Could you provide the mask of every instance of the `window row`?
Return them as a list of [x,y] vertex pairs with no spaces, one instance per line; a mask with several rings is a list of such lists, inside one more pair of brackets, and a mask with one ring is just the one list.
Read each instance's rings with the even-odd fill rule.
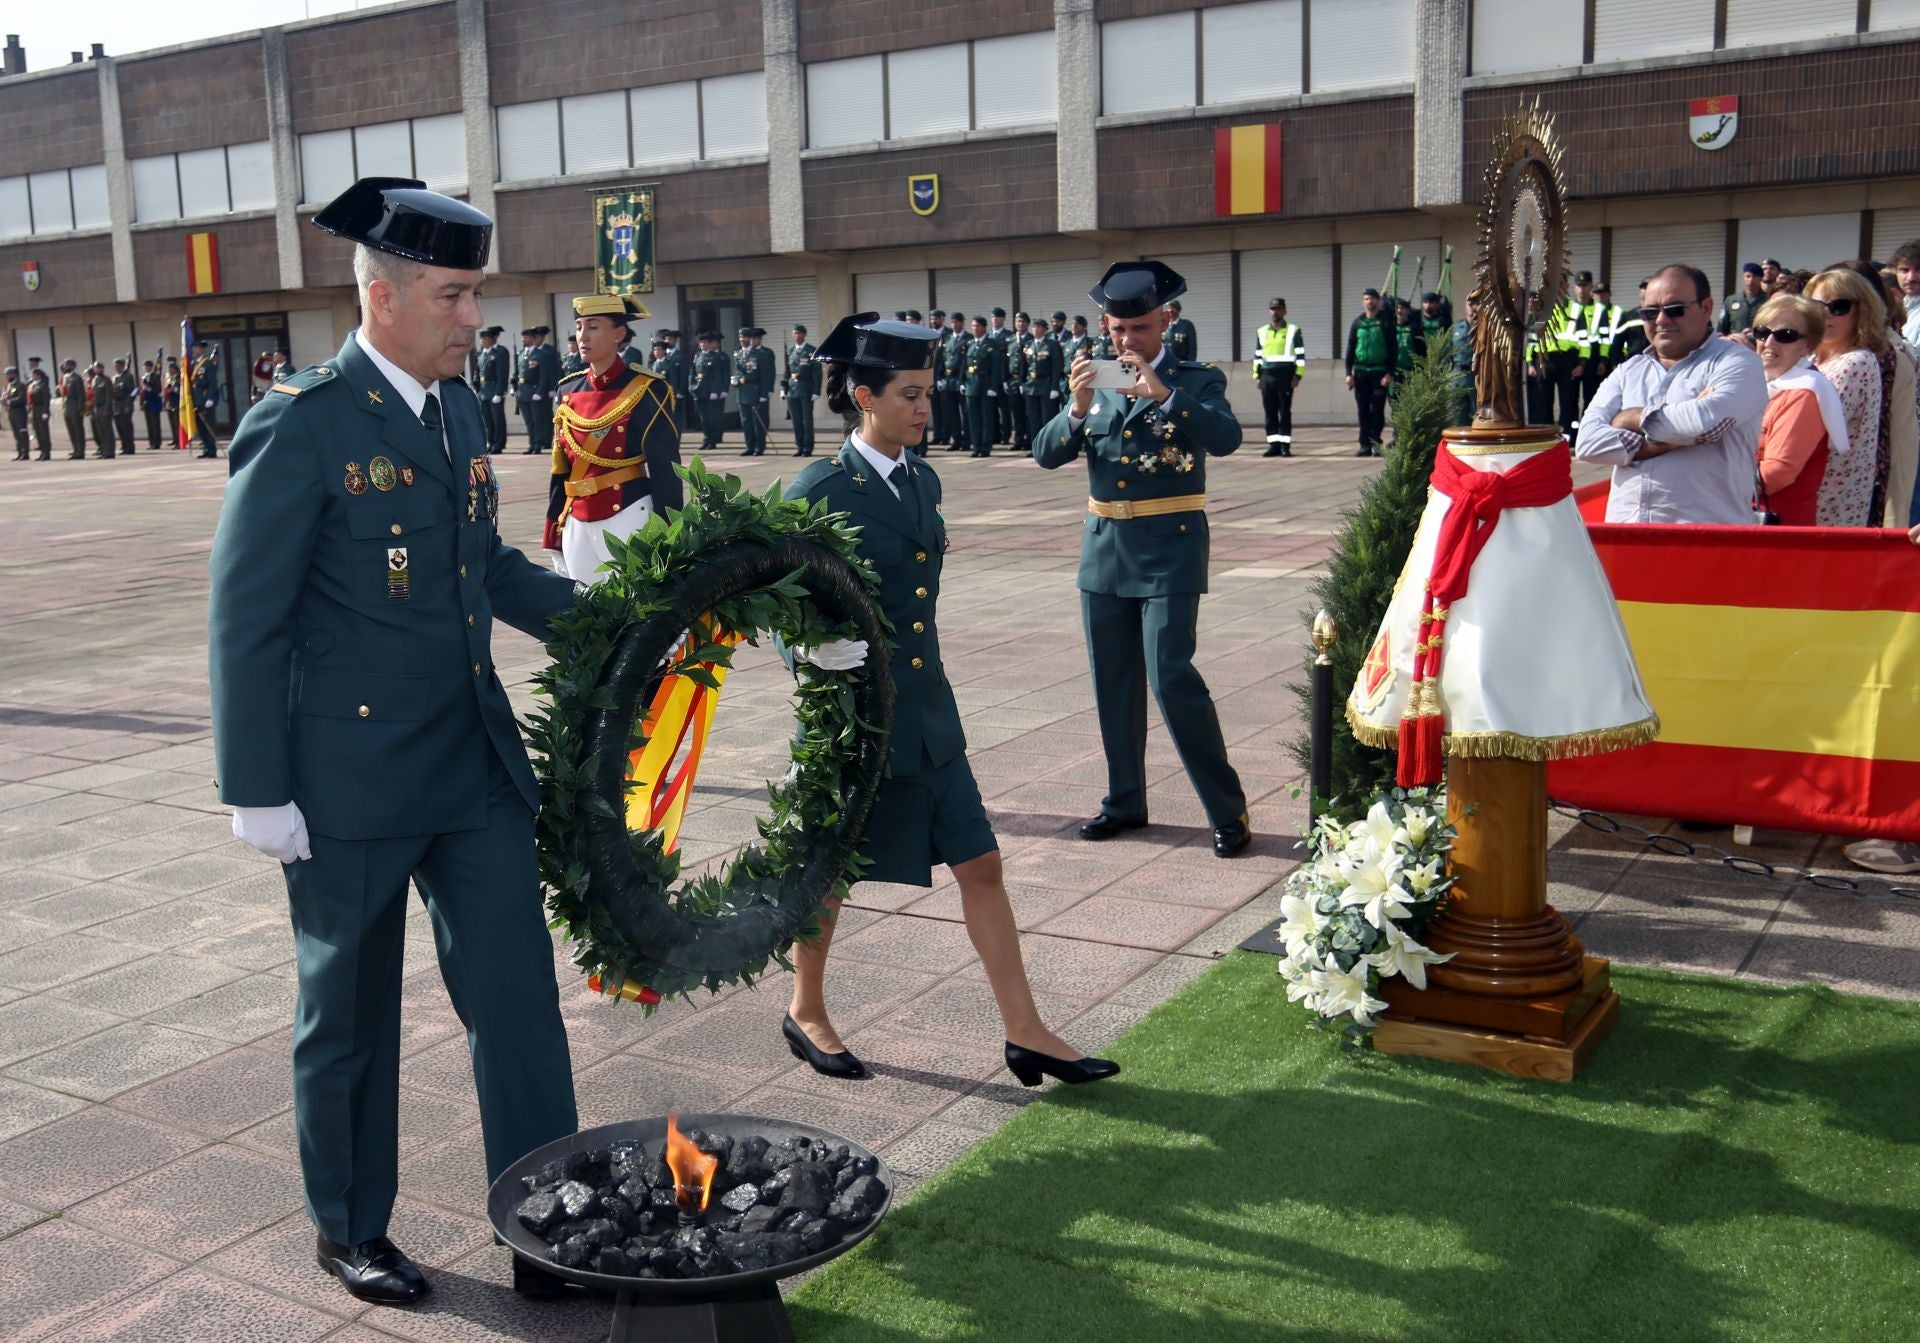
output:
[[497,107],[496,113],[500,181],[520,181],[767,153],[765,76],[761,70],[734,75]]
[[133,159],[128,162],[133,185],[135,222],[148,223],[273,208],[275,197],[270,142],[259,142]]
[[1340,0],[1337,16],[1327,0],[1319,0],[1308,19],[1307,0],[1260,0],[1250,3],[1108,22],[1101,25],[1102,112],[1111,115],[1405,84],[1413,79],[1414,0]]
[[1045,31],[809,64],[806,68],[808,146],[822,148],[985,129],[1050,124],[1057,120],[1057,75],[1054,31]]
[[1718,49],[1818,40],[1860,32],[1865,9],[1865,31],[1883,31],[1920,25],[1920,0],[1873,0],[1865,7],[1856,0],[1473,0],[1470,61],[1473,74],[1505,74],[1581,65],[1588,57],[1596,63],[1715,51],[1716,9],[1724,3],[1724,32]]
[[303,134],[299,137],[303,202],[319,206],[332,200],[356,180],[370,176],[414,178],[437,190],[465,190],[468,178],[464,117],[458,113],[433,117],[389,122],[332,131]]
[[104,164],[0,178],[0,239],[62,233],[110,226],[106,174]]

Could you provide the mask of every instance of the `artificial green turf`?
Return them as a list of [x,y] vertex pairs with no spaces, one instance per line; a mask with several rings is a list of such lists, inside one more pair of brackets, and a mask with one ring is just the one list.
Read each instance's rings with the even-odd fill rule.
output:
[[1342,1056],[1285,1001],[1271,957],[1238,952],[1146,1018],[1113,1049],[1126,1068],[1118,1080],[1050,1092],[901,1205],[870,1240],[824,1271],[789,1301],[797,1335],[809,1343],[905,1343],[914,1340],[1266,1343],[1273,1340],[1764,1340],[1910,1343],[1920,1337],[1920,1013],[1906,1004],[1615,967],[1624,1010],[1612,1037],[1573,1084],[1526,1082],[1479,1070],[1386,1056]]

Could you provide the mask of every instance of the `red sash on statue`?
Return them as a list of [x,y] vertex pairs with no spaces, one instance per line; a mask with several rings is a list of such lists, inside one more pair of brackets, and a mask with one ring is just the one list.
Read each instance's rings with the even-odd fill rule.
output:
[[1445,625],[1451,606],[1467,593],[1470,570],[1496,527],[1499,515],[1506,508],[1547,507],[1571,495],[1571,450],[1564,442],[1532,456],[1504,472],[1479,471],[1459,461],[1443,442],[1438,450],[1430,484],[1451,501],[1438,533],[1431,571],[1426,584],[1408,699],[1399,724],[1397,780],[1402,787],[1430,786],[1440,781],[1444,722],[1439,683]]

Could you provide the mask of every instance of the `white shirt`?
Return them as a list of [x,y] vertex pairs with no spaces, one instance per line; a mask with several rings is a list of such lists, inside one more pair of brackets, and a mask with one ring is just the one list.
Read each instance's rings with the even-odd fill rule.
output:
[[1903,329],[1903,335],[1909,344],[1920,350],[1920,296],[1909,296],[1908,316]]
[[[438,400],[438,385],[423,386],[419,380],[398,367],[366,339],[362,330],[356,327],[353,339],[391,386],[397,392],[416,418],[422,418],[426,399],[431,396]],[[443,450],[451,463],[451,453],[447,443],[444,409],[442,404],[441,436]]]
[[856,431],[849,435],[852,445],[874,469],[896,498],[900,497],[899,488],[892,478],[893,472],[902,465],[901,459],[887,456],[866,443]]

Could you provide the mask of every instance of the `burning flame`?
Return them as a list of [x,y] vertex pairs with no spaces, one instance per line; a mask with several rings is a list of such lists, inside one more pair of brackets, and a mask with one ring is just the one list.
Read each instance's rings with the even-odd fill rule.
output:
[[719,1163],[718,1158],[703,1151],[685,1137],[678,1128],[676,1115],[669,1113],[665,1160],[674,1178],[676,1203],[681,1213],[690,1215],[702,1212],[707,1208],[712,1182]]

